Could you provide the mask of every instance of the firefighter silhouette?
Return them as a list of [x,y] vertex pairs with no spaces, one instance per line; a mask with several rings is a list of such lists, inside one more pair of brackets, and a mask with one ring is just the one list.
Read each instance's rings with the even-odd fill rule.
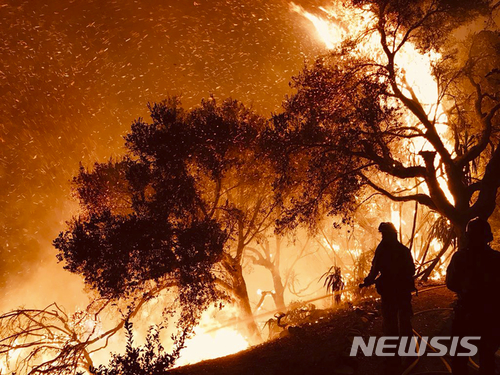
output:
[[[498,316],[500,309],[500,253],[492,249],[489,244],[493,239],[491,228],[486,220],[479,218],[474,218],[467,224],[465,245],[454,254],[447,269],[446,282],[447,287],[456,293],[458,297],[453,320],[452,331],[452,336],[481,336],[478,347],[479,355],[480,374],[495,374],[495,353],[500,346],[500,325]],[[467,374],[468,357],[454,355],[452,363],[453,374],[458,375]]]
[[378,229],[382,235],[382,239],[375,252],[370,273],[359,287],[363,287],[375,284],[377,291],[381,296],[383,324],[384,335],[389,336],[406,336],[410,337],[413,335],[411,323],[412,312],[411,297],[412,293],[415,289],[413,277],[415,270],[413,259],[410,250],[398,241],[397,231],[393,224],[389,222],[382,222]]

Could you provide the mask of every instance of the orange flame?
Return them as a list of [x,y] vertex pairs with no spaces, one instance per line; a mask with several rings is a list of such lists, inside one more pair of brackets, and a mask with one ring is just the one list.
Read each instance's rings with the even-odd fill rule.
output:
[[324,8],[319,8],[324,12],[330,15],[330,19],[324,19],[311,13],[304,10],[304,8],[292,2],[290,4],[290,8],[292,11],[301,15],[308,19],[314,26],[320,39],[322,40],[325,45],[327,49],[333,49],[338,45],[340,41],[344,39],[347,33],[347,29],[341,25],[341,23],[333,21],[333,16]]
[[[239,352],[246,349],[250,346],[245,337],[236,330],[230,327],[219,327],[213,310],[208,310],[203,315],[199,325],[195,328],[193,337],[186,342],[186,347],[182,351],[179,359],[176,363],[176,366],[181,366],[206,360],[225,356]],[[237,309],[227,306],[223,309],[225,314],[238,314]]]
[[[378,63],[385,64],[385,55],[380,44],[380,40],[376,33],[368,33],[367,30],[373,29],[375,17],[368,9],[357,9],[343,5],[333,5],[327,9],[323,7],[317,8],[326,15],[322,17],[311,13],[291,1],[290,6],[291,11],[301,15],[311,22],[319,38],[328,50],[339,47],[346,38],[362,36],[355,53],[361,55],[370,56],[376,59]],[[453,150],[452,142],[448,140],[448,130],[444,124],[447,120],[446,112],[439,100],[438,85],[432,73],[432,66],[442,55],[432,52],[422,55],[411,42],[406,42],[396,55],[395,62],[396,66],[400,67],[399,84],[406,96],[412,96],[412,92],[418,99],[430,118],[435,120],[437,132],[444,141],[445,146],[452,154]],[[427,151],[432,150],[432,146],[423,138],[408,139],[405,146],[415,155],[420,151]],[[455,203],[447,185],[444,170],[438,179],[441,188],[451,204]],[[412,115],[408,114],[404,118],[405,122],[422,127]],[[342,20],[349,20],[349,29]]]

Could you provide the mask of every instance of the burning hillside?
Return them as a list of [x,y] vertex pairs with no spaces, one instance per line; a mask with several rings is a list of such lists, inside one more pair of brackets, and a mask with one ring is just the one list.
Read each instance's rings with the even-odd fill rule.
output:
[[[312,366],[317,373],[357,367],[341,355],[350,330],[370,330],[377,319],[369,306],[378,300],[374,289],[360,289],[377,280],[378,293],[384,271],[377,267],[381,247],[405,251],[405,266],[395,267],[403,256],[385,259],[394,268],[392,284],[400,284],[404,267],[408,284],[443,280],[454,252],[471,247],[469,221],[491,219],[494,233],[498,226],[497,195],[500,184],[498,4],[491,1],[397,1],[355,0],[317,5],[280,1],[234,4],[226,1],[186,3],[120,0],[102,3],[59,0],[49,4],[6,2],[0,9],[7,19],[0,78],[7,86],[3,108],[6,121],[0,139],[8,147],[1,150],[2,191],[6,198],[1,218],[6,296],[0,320],[0,372],[32,375],[83,373],[95,375],[161,374],[172,368],[257,347],[238,358],[257,358],[271,368],[288,365],[289,373],[301,373]],[[262,365],[245,360],[243,373]],[[266,361],[265,350],[271,350],[274,366]],[[279,338],[266,346],[256,345]]]

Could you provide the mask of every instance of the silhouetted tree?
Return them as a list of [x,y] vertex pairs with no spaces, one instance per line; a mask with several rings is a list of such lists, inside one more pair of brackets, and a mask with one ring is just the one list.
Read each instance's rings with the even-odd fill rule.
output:
[[[269,271],[272,278],[273,290],[269,291],[262,291],[259,307],[263,304],[266,297],[271,296],[278,312],[287,312],[287,306],[285,302],[285,292],[287,291],[292,295],[301,299],[314,293],[310,291],[310,286],[317,282],[317,278],[313,276],[304,286],[299,283],[304,281],[297,271],[303,260],[314,255],[318,252],[318,247],[315,247],[312,240],[313,236],[308,233],[296,232],[292,238],[285,238],[277,232],[260,239],[255,243],[247,247],[247,253],[246,257],[255,265],[263,267]],[[289,241],[289,243],[284,245],[283,241]],[[273,225],[272,230],[276,229]]]
[[127,341],[125,355],[113,354],[112,358],[108,366],[101,365],[97,368],[91,368],[90,373],[97,375],[138,375],[142,374],[155,375],[160,375],[165,374],[165,371],[171,367],[179,357],[182,348],[187,337],[187,332],[181,333],[181,337],[177,340],[171,352],[166,352],[161,342],[160,333],[163,326],[154,326],[150,328],[146,337],[146,343],[140,347],[133,346],[133,324],[129,321],[125,321],[125,328]]
[[[112,299],[100,298],[94,300],[84,309],[71,314],[55,302],[43,309],[20,308],[0,315],[0,356],[3,366],[14,374],[19,373],[32,375],[49,374],[58,375],[73,374],[85,371],[90,372],[94,365],[92,357],[95,353],[107,348],[110,339],[122,330],[126,322],[134,318],[149,300],[158,294],[158,289],[152,289],[138,300],[126,307],[127,312],[124,316],[117,313]],[[109,328],[104,328],[102,324],[102,317],[111,314],[118,315]],[[175,338],[174,347],[182,347],[185,335],[189,334],[191,330],[183,330],[181,335]]]
[[[274,289],[270,292],[276,307],[276,309],[282,312],[286,311],[286,305],[284,296],[286,285],[282,277],[282,273],[280,268],[282,253],[282,240],[280,236],[276,235],[274,237],[274,247],[271,247],[269,238],[262,238],[252,247],[247,247],[247,256],[253,264],[261,266],[268,270],[271,274]],[[262,302],[265,297],[263,294]]]
[[[346,40],[330,53],[305,68],[293,81],[293,87],[298,91],[284,102],[284,111],[276,116],[265,138],[278,173],[276,184],[277,200],[283,207],[282,228],[292,228],[302,221],[312,226],[325,214],[348,216],[358,205],[357,199],[366,188],[397,202],[415,201],[437,212],[449,221],[455,236],[462,241],[466,223],[476,215],[488,219],[495,207],[495,200],[500,182],[499,112],[500,108],[499,78],[500,42],[498,31],[486,30],[475,34],[462,43],[455,42],[453,31],[483,14],[485,22],[493,13],[491,1],[431,1],[353,0],[345,4],[353,12],[364,13],[365,28]],[[401,57],[406,48],[415,48],[422,53],[435,53],[431,70],[438,87],[437,100],[430,104],[407,79],[408,60]]]
[[258,330],[253,319],[241,265],[244,247],[266,226],[272,207],[272,200],[265,198],[261,167],[253,159],[255,140],[259,129],[263,129],[265,121],[235,101],[228,100],[217,106],[214,99],[203,101],[201,107],[185,112],[175,98],[150,107],[152,123],[148,124],[141,119],[133,123],[131,131],[125,138],[127,154],[122,160],[96,164],[91,171],[81,167],[79,175],[74,178],[75,191],[83,213],[70,221],[68,229],[53,242],[66,269],[84,276],[86,282],[104,296],[123,298],[167,281],[175,284],[182,303],[190,308],[196,307],[200,310],[221,297],[220,286],[240,305],[251,334],[258,336]]
[[253,247],[249,246],[262,240],[265,233],[274,223],[275,218],[273,211],[275,206],[271,194],[272,188],[270,175],[264,163],[256,161],[254,157],[250,157],[245,164],[234,170],[234,175],[222,180],[220,184],[224,191],[221,197],[226,203],[217,209],[219,222],[223,223],[230,236],[221,261],[218,266],[222,269],[217,278],[217,284],[231,295],[241,310],[241,317],[247,328],[252,339],[260,342],[260,332],[254,321],[246,283],[243,273],[245,259],[248,257]]

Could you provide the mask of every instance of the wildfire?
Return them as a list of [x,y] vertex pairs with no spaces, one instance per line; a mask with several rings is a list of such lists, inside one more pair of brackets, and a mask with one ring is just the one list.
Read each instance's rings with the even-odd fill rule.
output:
[[[354,53],[360,56],[366,56],[374,59],[376,63],[383,65],[387,62],[387,57],[381,46],[379,34],[375,33],[377,17],[367,8],[361,9],[337,2],[333,2],[327,7],[318,7],[315,14],[305,10],[302,6],[290,2],[290,10],[310,21],[319,40],[323,43],[327,50],[331,50],[342,47],[343,43],[351,39],[357,41]],[[427,114],[430,120],[434,122],[436,129],[448,151],[453,154],[454,147],[445,123],[447,122],[446,103],[441,102],[438,83],[433,74],[433,67],[442,56],[438,52],[420,53],[412,42],[406,41],[395,55],[395,66],[398,71],[398,85],[404,94],[409,97],[417,98]],[[404,162],[410,164],[416,164],[415,156],[422,151],[435,151],[424,137],[416,137],[411,139],[403,140],[400,146],[402,150],[407,150],[408,159]],[[454,198],[448,188],[446,172],[440,166],[438,154],[435,161],[438,171],[438,183],[450,203],[455,204]],[[402,121],[425,132],[423,125],[409,112],[402,113]],[[413,188],[402,185],[395,180],[395,190],[404,190],[413,189],[414,193],[423,192],[429,194],[426,184],[420,184]],[[437,267],[431,279],[435,280],[444,278],[447,262],[443,262]],[[400,223],[404,224],[400,211],[391,210],[391,220],[400,231]],[[442,244],[438,241],[433,239],[431,247],[435,252],[440,251]],[[397,35],[389,42],[398,45],[402,40],[402,35]],[[386,35],[389,39],[393,37]]]
[[319,37],[325,45],[327,49],[333,49],[338,45],[340,41],[344,39],[348,31],[346,27],[339,22],[333,22],[333,15],[324,8],[322,7],[318,8],[330,16],[329,19],[322,18],[304,10],[304,8],[292,2],[290,5],[290,9],[306,18],[314,25]]
[[236,353],[243,350],[247,349],[249,345],[245,338],[235,330],[228,328],[218,330],[212,333],[207,333],[203,328],[195,328],[195,336],[186,343],[187,347],[183,351],[177,363],[180,366],[198,362],[209,359],[217,358]]
[[[176,363],[177,367],[206,360],[221,357],[239,352],[246,349],[250,346],[247,340],[237,330],[230,327],[221,327],[214,315],[215,310],[208,310],[203,315],[200,324],[195,328],[193,337],[186,342],[186,348],[182,351],[179,359]],[[223,310],[226,314],[237,312],[229,307]]]
[[[357,44],[357,54],[375,57],[379,63],[384,64],[386,58],[381,46],[379,36],[375,33],[367,33],[366,30],[373,30],[375,18],[368,9],[358,9],[341,4],[333,4],[327,8],[319,6],[322,15],[316,15],[307,11],[302,7],[292,2],[290,2],[290,10],[308,19],[313,25],[317,35],[328,50],[340,47],[345,40],[362,35],[361,42]],[[447,119],[446,112],[439,98],[438,84],[432,73],[433,64],[442,57],[439,53],[433,52],[421,54],[411,42],[406,42],[395,56],[395,66],[400,67],[399,84],[407,96],[416,96],[430,118],[434,119],[438,133],[444,141],[445,146],[452,154],[453,146],[447,135],[447,129],[443,124]],[[421,151],[428,151],[433,150],[431,145],[423,138],[414,138],[407,141],[405,147],[411,150],[411,154],[417,154]],[[438,179],[441,188],[451,204],[455,204],[446,182],[446,175],[443,170]],[[404,115],[403,121],[425,129],[418,123],[410,113]],[[348,19],[348,28],[345,24]]]
[[[329,50],[339,47],[347,39],[364,34],[357,46],[358,54],[371,56],[381,60],[384,64],[385,55],[380,44],[379,36],[374,33],[367,34],[366,30],[373,29],[375,17],[367,10],[351,8],[340,4],[336,5],[332,4],[329,8],[322,7],[318,8],[324,16],[315,15],[307,11],[302,7],[291,2],[290,9],[306,18],[312,23],[319,38]],[[402,66],[401,73],[401,86],[406,88],[406,94],[411,95],[409,87],[419,99],[424,101],[422,104],[429,114],[434,114],[437,119],[445,115],[442,106],[435,106],[438,101],[438,85],[432,74],[432,65],[442,56],[438,53],[433,52],[422,55],[411,42],[406,42],[396,55],[395,66]],[[349,27],[345,26],[347,19]]]

